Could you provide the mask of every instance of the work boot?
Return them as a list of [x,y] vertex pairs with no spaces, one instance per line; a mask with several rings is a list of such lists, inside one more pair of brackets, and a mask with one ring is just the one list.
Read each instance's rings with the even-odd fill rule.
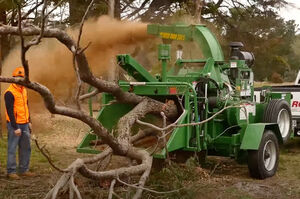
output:
[[20,176],[27,177],[34,177],[37,175],[35,173],[28,171],[25,172],[20,174]]
[[7,177],[12,180],[20,180],[21,178],[15,173],[9,173],[11,174],[7,174]]

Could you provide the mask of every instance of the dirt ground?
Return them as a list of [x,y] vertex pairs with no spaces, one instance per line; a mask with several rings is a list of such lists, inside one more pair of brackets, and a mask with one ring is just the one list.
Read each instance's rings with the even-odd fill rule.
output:
[[[278,172],[274,177],[264,180],[256,180],[249,177],[247,165],[242,165],[238,164],[233,160],[227,158],[213,157],[208,157],[208,166],[202,168],[199,166],[190,166],[186,164],[181,164],[173,168],[168,168],[164,169],[160,172],[154,171],[147,185],[150,189],[168,191],[178,188],[178,193],[166,194],[154,194],[145,192],[143,198],[180,198],[211,199],[216,198],[259,199],[276,198],[280,199],[293,198],[300,198],[300,171],[298,168],[300,164],[300,138],[296,138],[287,145],[281,148],[280,160]],[[49,114],[35,114],[33,117],[34,133],[38,138],[41,145],[45,145],[51,155],[55,164],[60,167],[64,168],[78,157],[89,156],[86,154],[80,154],[76,153],[76,148],[89,128],[85,125],[75,120],[60,116],[53,117]],[[39,176],[32,178],[23,178],[18,181],[11,181],[6,178],[6,135],[0,141],[0,199],[39,198],[43,198],[47,192],[51,189],[61,174],[53,169],[33,144],[32,154],[31,169]],[[107,187],[110,183],[100,182],[94,182],[78,176],[76,182],[84,198],[107,198]],[[119,185],[115,190],[123,198],[131,198],[127,188]],[[117,165],[125,161],[115,156],[112,163]],[[59,198],[68,198],[66,194],[62,194]]]

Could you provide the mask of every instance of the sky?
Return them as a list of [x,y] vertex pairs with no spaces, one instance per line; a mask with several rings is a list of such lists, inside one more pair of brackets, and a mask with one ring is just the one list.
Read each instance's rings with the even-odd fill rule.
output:
[[281,16],[285,18],[287,20],[291,20],[291,19],[295,20],[298,25],[299,23],[299,29],[300,27],[300,1],[298,0],[285,0],[289,3],[291,4],[287,6],[287,7],[280,10],[281,14]]

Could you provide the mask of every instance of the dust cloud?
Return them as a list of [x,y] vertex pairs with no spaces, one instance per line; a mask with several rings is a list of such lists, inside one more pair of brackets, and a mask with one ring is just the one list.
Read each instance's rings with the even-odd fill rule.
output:
[[[149,37],[147,34],[147,24],[139,22],[119,21],[106,16],[102,16],[96,19],[88,19],[84,25],[80,46],[85,48],[91,41],[90,45],[85,52],[91,69],[96,76],[106,79],[114,75],[117,66],[115,55],[124,53],[129,54],[140,48],[146,42]],[[54,95],[57,101],[64,103],[70,99],[76,88],[76,81],[72,61],[72,54],[67,48],[55,39],[46,39],[45,37],[40,45],[31,48],[27,54],[27,58],[29,62],[30,70],[30,76],[32,81],[40,82],[49,88]],[[11,76],[12,72],[14,68],[21,65],[20,54],[20,47],[18,44],[10,53],[4,62],[3,67],[3,76]],[[41,99],[37,93],[30,92],[31,107],[41,108]],[[78,31],[78,27],[67,29],[68,34],[77,40]],[[3,91],[8,85],[3,85]]]

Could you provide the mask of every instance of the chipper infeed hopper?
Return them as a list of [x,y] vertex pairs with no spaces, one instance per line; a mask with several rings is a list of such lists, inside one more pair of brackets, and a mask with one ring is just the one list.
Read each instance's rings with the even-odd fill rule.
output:
[[[221,47],[215,37],[205,25],[156,25],[150,24],[147,33],[162,38],[162,43],[158,48],[158,57],[162,65],[161,74],[154,76],[129,55],[117,55],[118,64],[135,80],[131,81],[119,81],[119,86],[125,91],[152,98],[166,103],[171,102],[176,104],[181,111],[176,119],[168,119],[168,124],[176,122],[176,126],[134,145],[138,147],[143,147],[153,154],[154,158],[166,159],[167,153],[177,158],[183,155],[185,159],[188,154],[215,155],[230,157],[239,160],[247,160],[251,176],[262,179],[274,175],[278,167],[279,153],[278,145],[287,141],[291,134],[291,115],[289,106],[291,95],[287,93],[274,93],[267,91],[261,93],[261,103],[255,103],[253,88],[253,73],[251,67],[254,61],[253,53],[246,52],[239,50],[244,46],[239,42],[230,43],[231,51],[229,59],[225,62]],[[121,103],[108,104],[114,99],[110,94],[102,94],[102,103],[107,105],[100,110],[97,118],[101,124],[112,132],[119,120],[135,106]],[[197,59],[184,59],[185,48],[177,44],[177,58],[175,64],[171,65],[171,45],[180,42],[192,42],[198,44],[202,52]],[[87,134],[77,150],[78,152],[91,153],[97,153],[101,152],[101,146],[97,146],[98,140],[97,136],[91,132]],[[163,127],[162,116],[148,115],[143,121],[153,123],[158,126]],[[133,133],[148,127],[138,124],[132,129]]]

